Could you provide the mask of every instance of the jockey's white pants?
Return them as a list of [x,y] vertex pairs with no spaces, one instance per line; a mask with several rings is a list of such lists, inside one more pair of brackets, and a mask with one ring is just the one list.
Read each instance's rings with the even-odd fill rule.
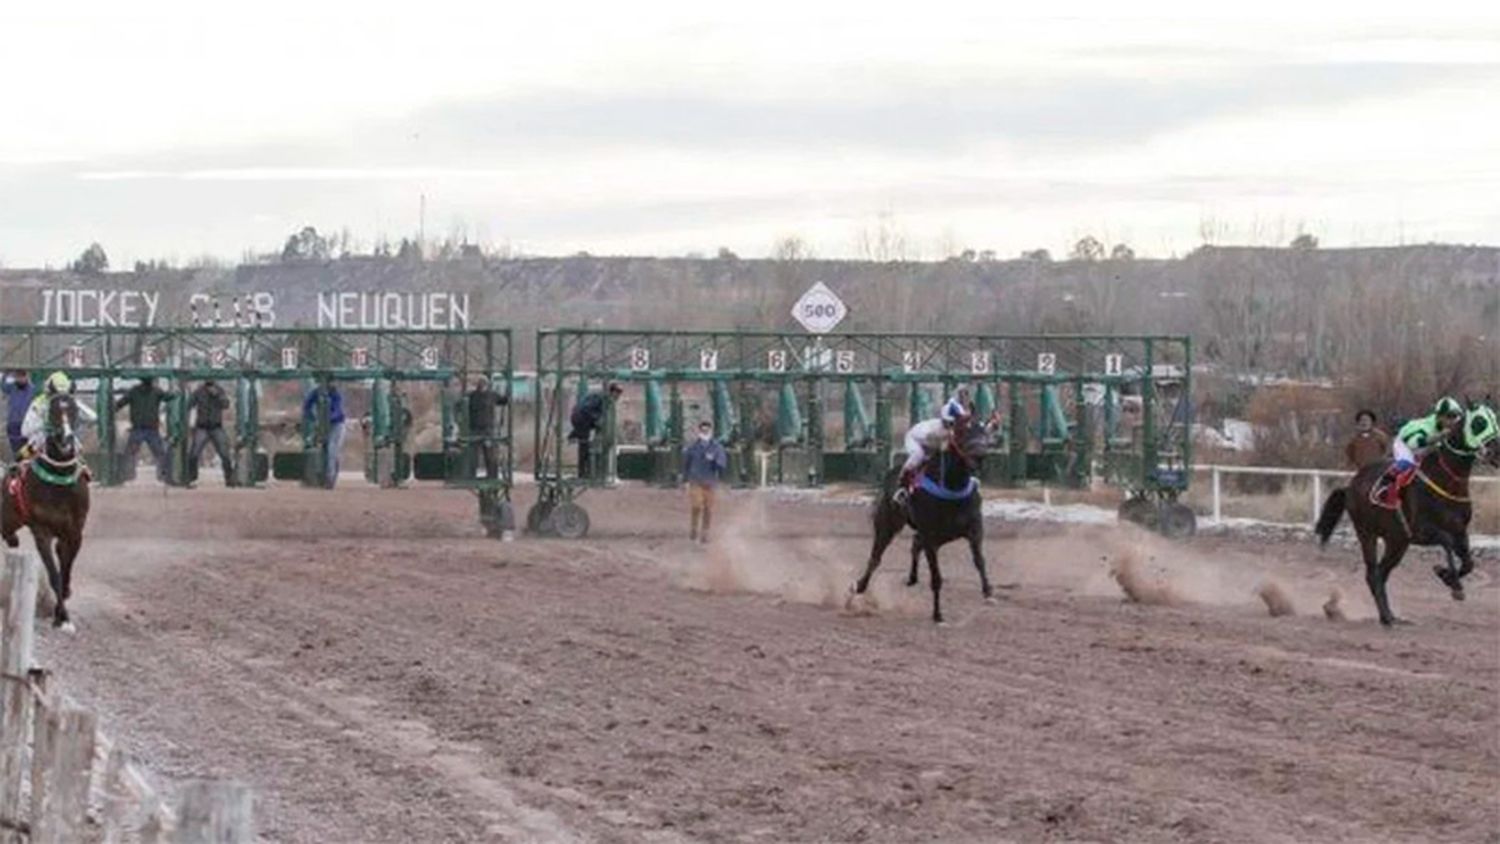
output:
[[1398,438],[1393,440],[1392,452],[1397,464],[1398,468],[1405,469],[1412,467],[1416,463],[1414,455],[1411,449],[1405,442]]

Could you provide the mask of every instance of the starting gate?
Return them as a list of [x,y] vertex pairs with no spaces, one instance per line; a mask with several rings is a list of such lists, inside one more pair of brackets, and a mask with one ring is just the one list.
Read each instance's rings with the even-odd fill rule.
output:
[[[669,486],[679,483],[680,455],[693,420],[708,420],[731,454],[730,481],[742,486],[764,483],[815,485],[837,481],[877,483],[898,455],[906,426],[935,414],[945,395],[966,386],[979,416],[1002,418],[998,441],[984,464],[984,478],[991,485],[1014,486],[1030,482],[1081,487],[1097,476],[1127,492],[1121,515],[1175,533],[1192,531],[1192,512],[1176,500],[1187,487],[1191,462],[1191,345],[1182,336],[982,336],[907,334],[827,334],[559,329],[537,333],[538,408],[535,425],[537,504],[527,516],[529,531],[579,537],[588,531],[588,515],[574,500],[582,490],[632,478]],[[587,392],[603,392],[606,416],[600,432],[586,443],[569,444],[570,412]],[[619,384],[624,391],[618,404],[602,391],[606,383]]]
[[[270,476],[313,483],[323,474],[323,447],[331,432],[326,398],[318,400],[313,414],[301,423],[303,451],[277,454],[272,462],[260,447],[260,402],[267,382],[300,383],[299,397],[322,381],[370,384],[366,475],[373,482],[393,486],[412,476],[471,489],[478,495],[480,517],[490,535],[500,535],[513,527],[511,504],[513,423],[509,412],[494,432],[469,432],[463,406],[463,388],[449,386],[482,375],[507,386],[513,381],[513,349],[509,330],[408,330],[278,329],[214,327],[177,328],[0,326],[0,371],[28,370],[39,385],[51,371],[62,370],[75,380],[94,381],[99,451],[89,458],[99,483],[112,486],[128,480],[134,470],[119,454],[115,422],[118,380],[152,377],[179,388],[210,379],[220,382],[233,400],[235,417],[231,443],[238,485],[251,486]],[[408,454],[411,416],[403,386],[416,381],[442,384],[443,452]],[[189,459],[188,411],[185,398],[167,403],[165,443],[169,454],[168,483],[185,486],[196,479],[196,468]],[[499,478],[475,479],[475,449],[486,444],[496,448]]]

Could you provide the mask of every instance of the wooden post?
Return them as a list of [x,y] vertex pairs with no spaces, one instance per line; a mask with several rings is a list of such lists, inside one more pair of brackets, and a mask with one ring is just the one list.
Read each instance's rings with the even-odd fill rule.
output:
[[26,756],[32,719],[33,697],[27,678],[32,659],[36,596],[39,580],[39,567],[23,553],[7,550],[4,554],[4,569],[0,579],[0,660],[0,754],[0,822],[10,829],[23,822],[25,814],[22,796],[26,772]]
[[184,785],[181,794],[175,840],[181,844],[247,844],[254,839],[252,816],[252,796],[249,787],[239,783],[196,781]]
[[1320,510],[1322,502],[1322,476],[1318,471],[1314,470],[1312,474],[1312,493],[1313,497],[1312,506],[1311,526],[1316,526],[1320,514]]
[[1212,470],[1213,521],[1216,525],[1222,523],[1221,471],[1216,465]]
[[32,764],[31,821],[31,844],[68,844],[84,839],[97,725],[94,714],[76,709],[66,709],[60,712],[38,709],[35,720],[35,734]]

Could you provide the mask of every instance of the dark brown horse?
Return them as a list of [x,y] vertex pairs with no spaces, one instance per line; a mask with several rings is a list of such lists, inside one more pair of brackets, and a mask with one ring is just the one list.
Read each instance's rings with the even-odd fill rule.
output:
[[[1344,512],[1348,512],[1365,561],[1367,582],[1384,626],[1406,622],[1392,614],[1387,593],[1387,581],[1411,545],[1440,547],[1445,551],[1447,566],[1434,566],[1434,573],[1449,588],[1455,601],[1465,599],[1462,580],[1473,568],[1467,528],[1473,514],[1468,481],[1475,462],[1483,461],[1500,467],[1500,437],[1494,409],[1483,404],[1471,406],[1461,422],[1438,445],[1423,456],[1414,480],[1402,491],[1400,509],[1391,509],[1376,503],[1372,492],[1389,465],[1388,461],[1362,467],[1347,487],[1334,490],[1325,501],[1316,527],[1321,544],[1326,545]],[[1383,544],[1383,554],[1377,554],[1377,539]]]
[[71,593],[70,587],[73,564],[80,550],[90,503],[87,472],[83,469],[76,429],[78,409],[72,394],[62,393],[48,398],[44,450],[27,464],[12,468],[0,483],[0,538],[11,549],[19,545],[17,534],[21,527],[29,527],[46,570],[55,601],[53,624],[69,631],[73,629],[65,604]]
[[887,548],[904,527],[910,526],[916,533],[912,547],[912,570],[908,580],[908,586],[917,584],[916,565],[918,554],[925,554],[928,563],[933,599],[933,622],[943,623],[940,600],[942,579],[937,556],[938,549],[951,541],[966,539],[981,582],[982,594],[987,602],[993,602],[993,593],[982,548],[983,538],[982,503],[975,478],[990,441],[989,430],[983,425],[975,424],[956,431],[942,450],[928,460],[921,476],[922,481],[904,506],[893,499],[900,473],[899,467],[888,472],[880,490],[873,515],[875,537],[866,569],[850,591],[849,604],[864,593]]

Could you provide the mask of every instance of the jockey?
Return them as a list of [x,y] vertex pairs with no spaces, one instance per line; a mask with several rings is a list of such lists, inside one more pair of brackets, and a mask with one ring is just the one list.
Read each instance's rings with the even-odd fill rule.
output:
[[1443,397],[1435,404],[1433,413],[1406,423],[1393,439],[1392,448],[1394,463],[1380,479],[1381,500],[1386,506],[1395,507],[1399,502],[1400,490],[1410,482],[1423,456],[1438,444],[1463,417],[1463,406],[1452,397]]
[[[49,375],[45,382],[44,387],[33,400],[22,423],[22,435],[27,441],[24,457],[30,457],[41,452],[45,444],[48,408],[51,397],[64,393],[71,393],[75,388],[65,372],[57,371]],[[95,421],[97,417],[96,413],[81,402],[75,402],[80,416],[86,421]]]
[[962,389],[945,403],[938,418],[925,420],[913,426],[905,436],[905,446],[907,455],[893,499],[898,503],[905,503],[916,474],[925,462],[929,453],[940,448],[953,429],[969,419],[971,412],[966,402],[966,391]]

